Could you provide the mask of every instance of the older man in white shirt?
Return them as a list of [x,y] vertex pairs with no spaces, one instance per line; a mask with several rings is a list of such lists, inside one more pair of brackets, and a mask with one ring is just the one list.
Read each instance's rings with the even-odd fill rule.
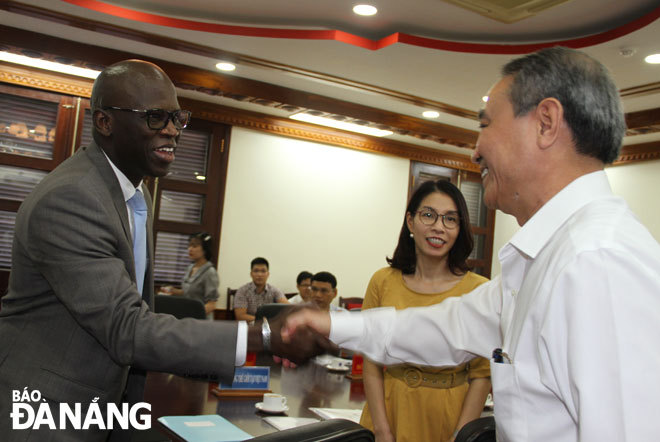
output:
[[490,357],[498,441],[656,441],[660,436],[660,426],[653,405],[660,396],[660,259],[660,246],[620,198],[613,196],[603,167],[617,158],[626,128],[616,87],[601,64],[581,52],[554,47],[509,62],[503,69],[503,78],[491,89],[486,107],[480,114],[481,133],[472,159],[481,166],[486,205],[514,215],[522,227],[499,252],[503,274],[471,293],[435,306],[397,311],[387,308],[355,314],[324,314],[307,310],[289,320],[284,339],[302,325],[308,325],[327,335],[338,345],[363,352],[370,358],[386,364],[408,362],[438,366],[459,364],[477,355]]

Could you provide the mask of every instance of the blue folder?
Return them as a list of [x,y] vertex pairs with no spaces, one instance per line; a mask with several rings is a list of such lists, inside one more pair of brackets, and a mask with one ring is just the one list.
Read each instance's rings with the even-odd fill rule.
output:
[[218,415],[199,415],[197,416],[165,416],[158,418],[158,421],[175,433],[184,440],[192,442],[234,442],[243,441],[254,437],[239,428],[224,418]]

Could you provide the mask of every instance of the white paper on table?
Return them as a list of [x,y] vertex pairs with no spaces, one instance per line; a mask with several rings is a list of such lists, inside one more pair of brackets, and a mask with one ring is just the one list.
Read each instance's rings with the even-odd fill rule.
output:
[[310,407],[309,410],[316,414],[325,420],[330,419],[337,419],[335,418],[351,420],[356,423],[359,423],[362,412],[362,409],[348,409],[326,408],[320,408]]
[[312,418],[290,417],[277,417],[274,416],[270,417],[265,417],[262,419],[272,426],[279,430],[284,430],[292,428],[299,427],[310,424],[320,422],[319,419]]

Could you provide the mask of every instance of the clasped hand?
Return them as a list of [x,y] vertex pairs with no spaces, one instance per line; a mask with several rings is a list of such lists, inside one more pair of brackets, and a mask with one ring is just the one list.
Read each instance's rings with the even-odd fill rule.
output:
[[329,324],[329,314],[321,311],[309,304],[293,306],[287,308],[275,317],[269,320],[271,331],[271,351],[274,355],[288,360],[297,364],[302,364],[311,358],[329,351],[336,351],[337,347],[327,338],[328,333],[319,333],[322,329],[317,326],[314,321],[307,323],[312,318],[319,318],[325,315]]

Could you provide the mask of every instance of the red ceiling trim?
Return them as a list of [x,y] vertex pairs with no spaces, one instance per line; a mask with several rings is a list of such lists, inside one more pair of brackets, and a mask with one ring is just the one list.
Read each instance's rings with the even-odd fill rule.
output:
[[396,43],[401,43],[434,49],[456,52],[494,54],[524,54],[548,47],[559,45],[574,48],[582,48],[607,42],[640,29],[660,18],[660,6],[640,18],[613,29],[587,37],[530,44],[490,44],[468,43],[441,40],[401,33],[395,33],[376,41],[338,30],[309,30],[270,28],[216,24],[175,18],[143,12],[108,4],[100,0],[61,0],[68,3],[110,15],[136,21],[175,28],[222,34],[256,37],[319,40],[333,40],[372,50],[378,50]]

